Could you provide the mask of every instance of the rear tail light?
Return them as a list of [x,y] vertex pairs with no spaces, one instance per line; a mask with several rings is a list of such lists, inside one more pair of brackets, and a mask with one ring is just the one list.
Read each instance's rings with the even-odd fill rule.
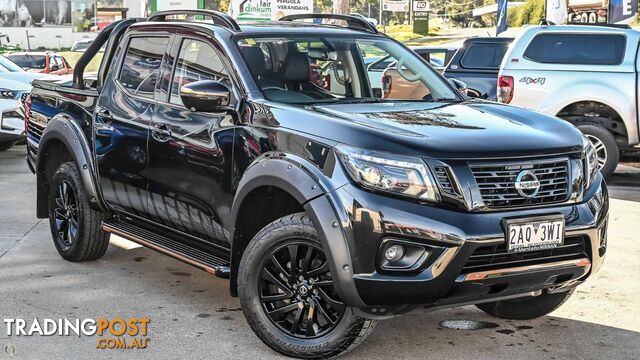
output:
[[513,77],[509,76],[499,76],[498,80],[497,95],[497,100],[502,103],[509,104],[513,98],[514,90],[514,81]]
[[31,110],[31,106],[32,102],[30,94],[29,96],[28,94],[24,102],[24,115],[25,133],[27,133],[28,129],[30,116]]
[[392,80],[391,76],[387,75],[384,75],[382,78],[382,89],[383,97],[386,98],[389,96],[391,90],[392,84]]
[[324,89],[328,90],[326,91],[331,91],[331,77],[329,74],[325,74],[323,77]]

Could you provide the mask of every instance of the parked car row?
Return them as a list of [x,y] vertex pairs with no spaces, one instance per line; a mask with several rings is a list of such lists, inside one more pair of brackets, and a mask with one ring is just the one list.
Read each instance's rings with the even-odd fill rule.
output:
[[26,130],[21,100],[25,100],[31,89],[31,84],[33,80],[45,77],[53,77],[59,75],[67,75],[72,73],[73,69],[64,57],[55,52],[46,51],[44,52],[10,52],[4,56],[0,55],[0,151],[9,150],[14,144],[24,142],[26,138]]

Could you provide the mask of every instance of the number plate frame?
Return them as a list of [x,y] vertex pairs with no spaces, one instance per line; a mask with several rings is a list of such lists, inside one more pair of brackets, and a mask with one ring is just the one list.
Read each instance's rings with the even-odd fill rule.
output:
[[[566,224],[564,216],[561,214],[550,215],[531,217],[524,217],[503,219],[502,224],[504,232],[507,252],[512,253],[520,253],[555,248],[564,244],[566,233]],[[540,223],[544,223],[545,222],[562,222],[562,227],[561,242],[552,244],[548,244],[551,246],[536,246],[512,248],[510,241],[510,230],[512,226]]]

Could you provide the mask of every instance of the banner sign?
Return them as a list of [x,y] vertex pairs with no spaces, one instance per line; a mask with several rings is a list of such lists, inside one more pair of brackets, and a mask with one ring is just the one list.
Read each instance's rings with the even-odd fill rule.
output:
[[557,25],[561,25],[566,23],[568,17],[567,0],[546,0],[546,9],[545,20]]
[[230,11],[230,15],[234,18],[241,21],[270,20],[277,20],[284,16],[288,15],[309,13],[313,13],[313,0],[231,0]]
[[634,18],[638,10],[638,0],[609,0],[609,12],[608,23],[613,24],[627,24],[631,22]]
[[507,6],[508,8],[507,0],[498,0],[498,4],[497,15],[498,16],[496,30],[496,36],[500,34],[502,32],[506,31],[508,26],[507,19]]
[[410,6],[410,1],[408,0],[383,0],[383,11],[396,12],[409,12]]

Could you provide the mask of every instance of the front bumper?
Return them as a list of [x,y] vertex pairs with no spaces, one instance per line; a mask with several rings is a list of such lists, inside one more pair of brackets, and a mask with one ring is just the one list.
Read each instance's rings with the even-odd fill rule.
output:
[[24,117],[21,110],[19,108],[16,100],[0,100],[0,141],[18,141],[26,139],[24,124]]
[[[412,304],[420,304],[429,307],[444,307],[528,295],[545,291],[560,291],[578,284],[600,268],[606,251],[606,231],[609,202],[605,184],[600,175],[581,203],[540,208],[490,212],[464,212],[414,203],[366,191],[348,183],[330,195],[342,221],[342,228],[348,243],[352,261],[353,277],[358,295],[367,306],[379,315]],[[501,221],[506,218],[523,218],[562,214],[565,220],[565,244],[581,244],[582,248],[575,253],[554,255],[532,260],[498,262],[479,267],[477,272],[469,263],[480,255],[476,251],[492,247],[498,249],[506,243]],[[412,272],[390,272],[380,268],[381,244],[390,239],[418,244],[432,250],[432,254],[421,267]]]

